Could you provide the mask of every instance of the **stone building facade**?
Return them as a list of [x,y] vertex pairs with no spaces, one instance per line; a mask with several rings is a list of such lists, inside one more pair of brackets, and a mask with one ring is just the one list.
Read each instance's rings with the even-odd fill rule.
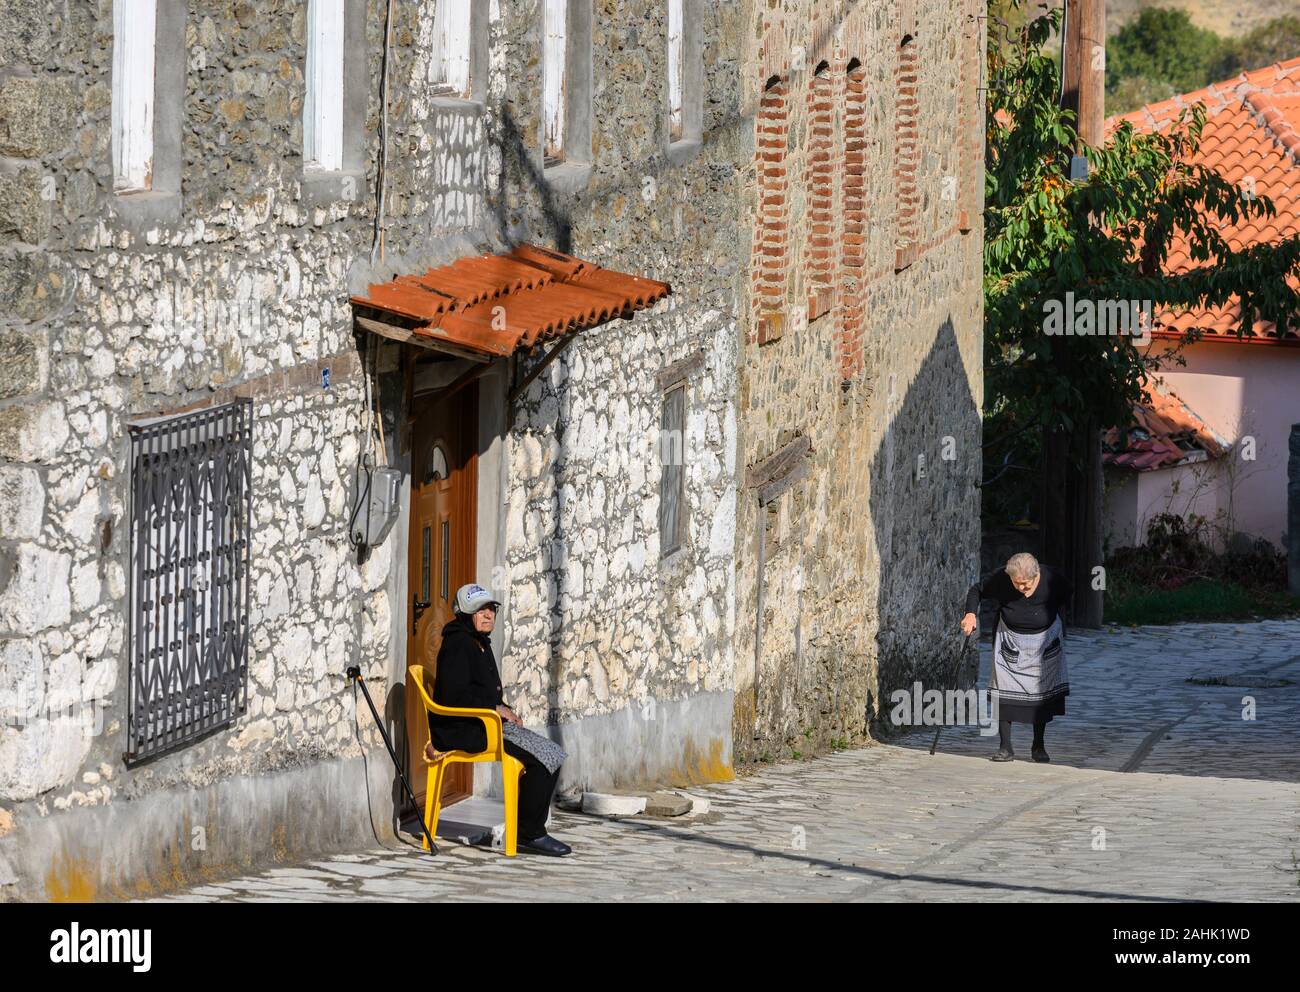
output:
[[[714,780],[809,728],[819,746],[863,732],[887,683],[941,659],[943,626],[978,542],[979,248],[977,189],[982,143],[951,140],[975,115],[979,27],[942,4],[683,2],[683,40],[673,56],[663,0],[473,0],[468,16],[467,81],[449,86],[440,1],[345,0],[340,167],[320,172],[303,164],[309,0],[157,0],[152,189],[114,191],[114,2],[0,1],[0,601],[0,898],[113,898],[213,876],[258,858],[348,846],[394,827],[400,793],[369,714],[343,673],[358,665],[402,753],[411,705],[406,684],[419,549],[410,507],[421,417],[468,365],[364,331],[349,301],[377,284],[526,241],[672,285],[672,295],[632,318],[581,332],[532,380],[544,349],[493,362],[460,397],[475,465],[469,571],[504,600],[495,642],[507,698],[528,723],[568,749],[562,789]],[[239,401],[250,417],[246,692],[237,718],[144,760],[127,760],[140,509],[131,428]],[[384,541],[359,553],[348,539],[369,458],[401,472],[400,516]],[[564,15],[564,149],[544,155],[546,47],[556,10]],[[661,515],[667,433],[683,456],[675,514]],[[777,173],[764,142],[785,129]],[[675,129],[668,72],[682,78]],[[493,789],[482,765],[473,791]]]
[[748,306],[741,306],[739,406],[743,476],[738,480],[735,750],[738,757],[762,759],[842,745],[882,731],[889,692],[920,678],[932,685],[949,671],[961,643],[956,630],[960,599],[977,570],[982,342],[981,269],[983,5],[972,2],[822,3],[790,1],[762,8],[745,40],[742,101],[755,120],[756,145],[743,196],[754,235]]

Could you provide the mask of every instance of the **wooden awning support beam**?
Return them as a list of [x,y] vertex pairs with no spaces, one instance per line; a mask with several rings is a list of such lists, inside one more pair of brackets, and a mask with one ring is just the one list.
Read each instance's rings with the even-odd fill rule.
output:
[[377,334],[395,341],[469,360],[481,364],[486,364],[492,361],[493,356],[418,333],[411,329],[361,316],[354,316],[356,325],[369,332]]
[[547,366],[577,338],[578,334],[567,334],[555,345],[549,350],[545,356],[524,378],[509,394],[509,403],[512,408],[516,400],[541,373],[545,370]]

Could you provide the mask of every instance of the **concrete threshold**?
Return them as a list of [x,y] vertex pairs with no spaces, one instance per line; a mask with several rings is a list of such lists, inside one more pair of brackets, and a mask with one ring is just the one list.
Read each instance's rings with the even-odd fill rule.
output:
[[[504,834],[504,809],[502,800],[479,796],[474,796],[445,807],[440,811],[436,837],[437,841],[447,841],[468,845],[493,845],[495,835],[497,846]],[[413,837],[422,839],[418,818],[409,812],[402,820],[401,829]]]

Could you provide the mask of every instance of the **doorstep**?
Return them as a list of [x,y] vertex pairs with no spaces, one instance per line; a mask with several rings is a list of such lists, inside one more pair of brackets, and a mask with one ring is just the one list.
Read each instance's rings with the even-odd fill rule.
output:
[[[441,808],[436,836],[439,841],[450,841],[466,845],[491,844],[494,832],[500,837],[504,830],[504,808],[501,800],[488,797],[473,796]],[[417,817],[409,813],[403,818],[401,826],[403,832],[422,840],[422,834]]]

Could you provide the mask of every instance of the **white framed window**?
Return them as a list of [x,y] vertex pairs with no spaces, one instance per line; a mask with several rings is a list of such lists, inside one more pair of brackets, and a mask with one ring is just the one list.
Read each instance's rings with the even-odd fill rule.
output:
[[157,29],[157,0],[114,0],[113,12],[112,127],[111,140],[115,191],[121,192],[148,191],[154,187],[154,125],[156,90],[155,68]]
[[453,95],[466,98],[471,97],[472,0],[438,0],[434,23],[435,48],[432,69],[432,82],[447,89]]
[[303,112],[304,162],[307,168],[325,171],[343,170],[344,147],[343,136],[344,91],[344,0],[309,0],[306,63],[306,95]]
[[670,141],[675,141],[683,138],[684,116],[683,96],[684,88],[684,49],[683,0],[669,0],[668,9],[668,50],[667,55]]
[[543,51],[543,154],[547,165],[565,160],[565,139],[568,63],[568,0],[544,0]]
[[705,84],[703,58],[705,18],[709,16],[705,0],[667,0],[666,95],[667,142],[670,159],[681,162],[699,148],[703,135],[703,99]]
[[582,188],[589,178],[591,169],[593,72],[592,45],[593,0],[543,0],[543,20],[541,138],[543,167],[548,170],[546,178],[554,190],[573,191]]

